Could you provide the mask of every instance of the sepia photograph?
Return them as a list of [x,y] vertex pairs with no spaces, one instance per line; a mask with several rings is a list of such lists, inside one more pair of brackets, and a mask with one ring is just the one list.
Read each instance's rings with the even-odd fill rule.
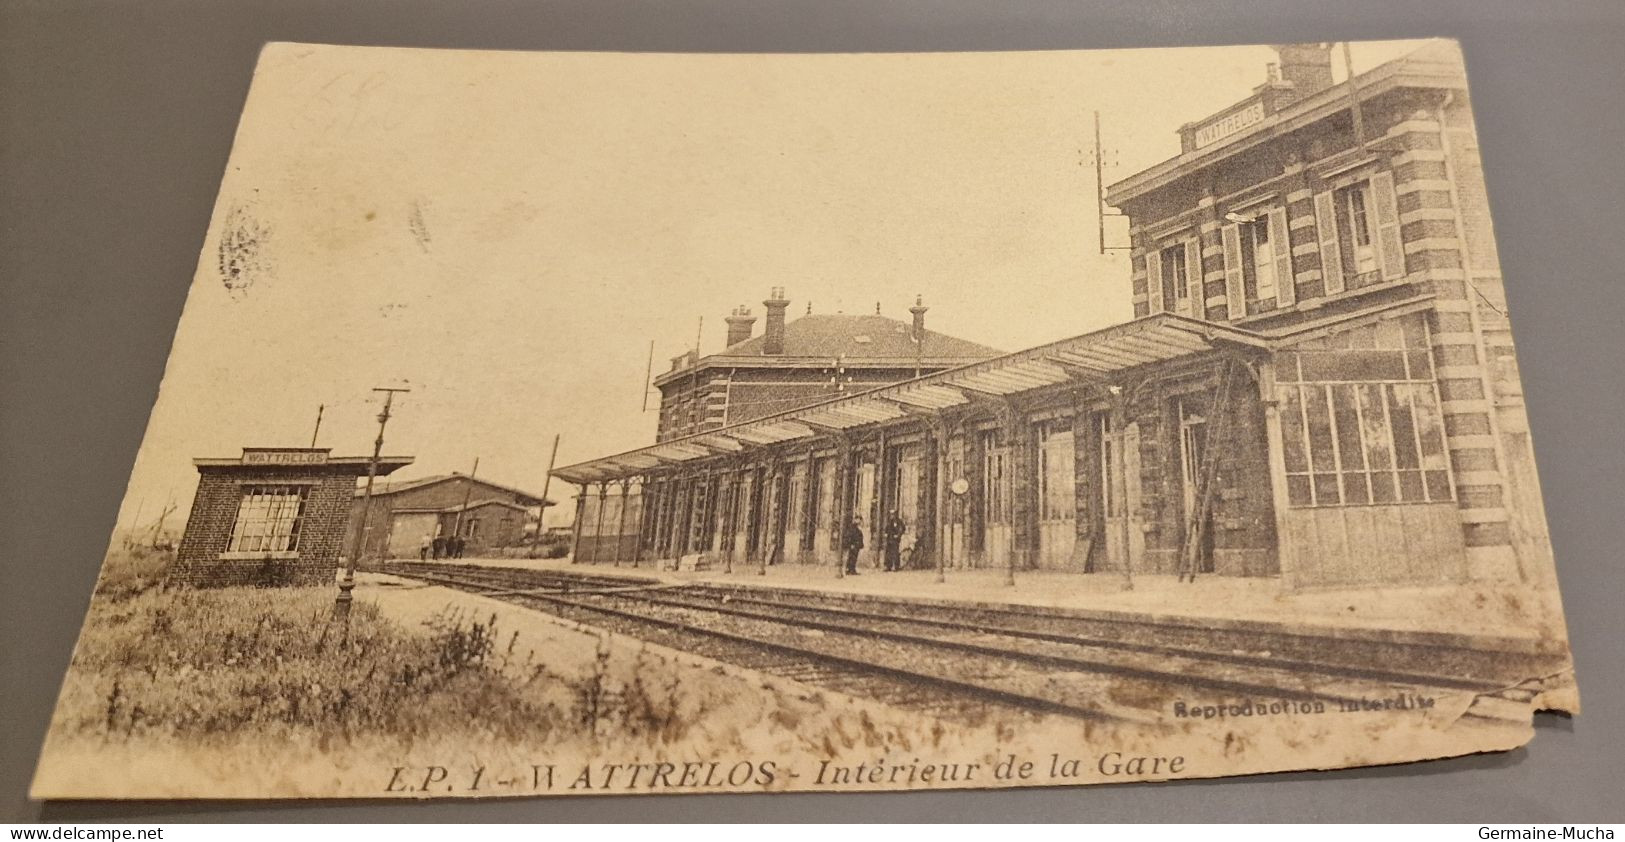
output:
[[34,799],[422,798],[984,789],[1159,781],[1403,763],[1525,747],[1536,712],[1581,710],[1505,289],[1495,237],[1465,60],[1454,40],[1423,39],[1080,51],[800,54],[471,51],[272,43],[261,52],[158,394],[31,784]]

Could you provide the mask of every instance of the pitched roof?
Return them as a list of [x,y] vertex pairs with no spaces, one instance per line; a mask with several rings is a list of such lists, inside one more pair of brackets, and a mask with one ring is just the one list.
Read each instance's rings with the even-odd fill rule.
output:
[[[893,368],[911,368],[916,361],[932,369],[947,368],[1000,355],[1000,350],[926,329],[924,346],[917,359],[912,324],[878,315],[809,314],[786,324],[783,354],[763,354],[765,336],[760,335],[699,359],[699,368],[718,367],[799,368],[828,365],[834,358],[841,357],[848,367]],[[658,386],[695,373],[696,368],[679,364],[671,370],[656,376],[653,383]]]
[[[877,314],[856,315],[842,314],[808,314],[785,324],[784,349],[780,356],[889,358],[894,357],[912,360],[916,353],[912,324]],[[997,349],[925,329],[924,355],[934,358],[985,358],[1003,353]],[[757,336],[727,348],[714,357],[763,356],[764,335]]]
[[[540,496],[520,489],[476,477],[469,477],[459,472],[447,474],[432,475],[411,480],[379,483],[374,483],[373,496],[394,494],[460,478],[467,478],[476,484],[504,491],[528,501],[541,501]],[[358,497],[363,496],[364,488],[358,487],[353,494]],[[545,505],[557,505],[554,501],[548,500]]]
[[1089,333],[985,360],[972,361],[953,368],[661,442],[652,445],[555,469],[553,476],[578,485],[625,478],[694,463],[751,448],[794,442],[796,447],[829,439],[829,432],[884,425],[920,423],[920,412],[961,411],[984,396],[1006,398],[1064,384],[1090,383],[1103,389],[1120,380],[1120,374],[1143,366],[1190,358],[1225,348],[1240,348],[1252,353],[1272,350],[1274,341],[1258,332],[1170,313],[1158,313]]
[[493,505],[521,511],[526,511],[528,507],[499,499],[483,499],[470,502],[465,508],[462,504],[455,504],[442,507],[406,507],[392,509],[396,513],[454,513],[460,511],[467,511]]

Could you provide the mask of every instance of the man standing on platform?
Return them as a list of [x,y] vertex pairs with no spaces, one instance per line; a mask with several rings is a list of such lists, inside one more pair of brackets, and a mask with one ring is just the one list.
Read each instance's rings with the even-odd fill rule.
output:
[[906,524],[901,518],[897,510],[893,509],[889,514],[883,530],[884,550],[884,571],[893,572],[901,569],[901,542],[906,530]]
[[857,567],[859,552],[864,546],[864,536],[861,516],[854,516],[848,523],[843,532],[842,541],[842,547],[845,557],[845,575],[858,575]]

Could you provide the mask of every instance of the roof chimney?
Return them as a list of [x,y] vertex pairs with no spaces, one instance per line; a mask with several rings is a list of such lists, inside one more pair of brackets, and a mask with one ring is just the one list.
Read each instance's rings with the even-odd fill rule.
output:
[[725,319],[727,326],[727,333],[726,346],[731,347],[746,341],[751,338],[756,318],[746,306],[740,305]]
[[785,322],[786,311],[790,302],[785,298],[785,291],[783,287],[772,287],[769,298],[763,301],[766,312],[766,320],[763,349],[764,355],[780,355],[784,354]]
[[913,316],[913,339],[917,342],[922,341],[925,334],[925,314],[928,309],[923,303],[923,297],[917,295],[915,305],[908,310]]
[[1273,45],[1280,57],[1279,72],[1280,80],[1293,85],[1292,100],[1302,100],[1333,85],[1331,52],[1332,44],[1327,42]]

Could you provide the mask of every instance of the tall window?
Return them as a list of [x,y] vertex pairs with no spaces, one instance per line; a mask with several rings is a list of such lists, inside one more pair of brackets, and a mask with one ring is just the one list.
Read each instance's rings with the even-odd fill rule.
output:
[[[1220,239],[1224,260],[1225,302],[1227,318],[1236,319],[1251,313],[1258,313],[1297,305],[1297,295],[1286,208],[1282,205],[1262,209],[1245,218],[1233,213],[1225,214],[1232,222],[1221,227]],[[1325,193],[1326,200],[1330,202],[1330,193]]]
[[813,547],[817,534],[817,530],[822,526],[827,526],[827,511],[824,504],[825,496],[829,491],[832,482],[831,471],[829,467],[830,461],[827,457],[817,457],[810,460],[809,481],[813,492],[809,495],[803,542],[809,548]]
[[1037,427],[1040,489],[1039,497],[1041,521],[1073,520],[1076,512],[1074,444],[1070,418],[1061,420],[1041,422]]
[[1009,522],[1009,515],[1007,487],[1007,450],[999,445],[996,431],[984,431],[982,440],[984,459],[983,481],[984,507],[987,523],[1001,524]]
[[1181,243],[1160,250],[1160,282],[1163,289],[1163,299],[1166,303],[1165,309],[1174,312],[1184,312],[1189,296],[1189,272],[1186,262],[1186,246]]
[[301,486],[256,485],[243,487],[241,499],[227,548],[227,552],[256,553],[292,552],[297,550],[307,488]]
[[1262,215],[1241,226],[1242,244],[1244,251],[1244,261],[1243,265],[1247,280],[1254,288],[1253,298],[1260,301],[1275,298],[1277,294],[1277,283],[1275,265],[1275,245],[1272,241],[1268,215]]
[[1118,484],[1117,447],[1113,440],[1114,434],[1109,414],[1104,412],[1096,413],[1094,421],[1095,436],[1100,448],[1098,463],[1100,468],[1099,483],[1103,510],[1106,517],[1117,517],[1124,514]]
[[1279,357],[1282,428],[1289,503],[1295,507],[1355,505],[1449,501],[1453,493],[1442,419],[1423,325],[1419,318],[1401,325],[1379,325],[1373,332],[1378,341],[1321,347],[1283,354]]
[[1372,221],[1370,215],[1369,182],[1363,181],[1337,190],[1337,197],[1341,231],[1344,235],[1344,259],[1347,270],[1357,276],[1379,271],[1378,258],[1372,235]]

